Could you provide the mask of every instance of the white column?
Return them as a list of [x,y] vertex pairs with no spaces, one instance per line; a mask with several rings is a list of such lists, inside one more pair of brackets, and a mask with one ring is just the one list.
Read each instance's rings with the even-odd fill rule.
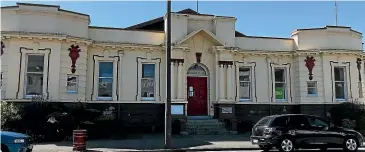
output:
[[124,51],[118,51],[119,60],[118,79],[118,84],[116,84],[118,87],[118,95],[119,99],[117,100],[121,101],[124,96],[122,93],[123,93],[123,89],[122,91],[123,88],[122,86],[123,86],[122,80],[123,72],[122,73],[123,68],[122,68],[123,66],[122,61],[123,61],[122,59],[124,55]]
[[224,88],[225,90],[224,84],[225,86],[224,82],[225,82],[224,78],[225,80],[224,75],[224,70],[225,66],[222,64],[220,65],[219,66],[219,98],[220,100],[225,98],[225,92]]
[[175,63],[173,62],[171,62],[171,97],[172,99],[176,99],[175,93],[176,89],[175,76],[175,70],[174,66],[175,68]]
[[184,99],[184,88],[183,75],[184,77],[183,68],[184,68],[183,63],[178,63],[178,99]]
[[232,90],[233,91],[232,87],[233,83],[232,78],[232,65],[228,65],[227,68],[227,86],[226,84],[227,88],[227,98],[228,100],[233,99],[233,94]]

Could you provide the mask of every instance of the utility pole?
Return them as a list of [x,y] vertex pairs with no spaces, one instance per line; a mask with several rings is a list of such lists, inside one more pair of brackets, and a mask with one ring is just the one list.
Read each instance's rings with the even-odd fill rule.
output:
[[198,0],[196,2],[196,8],[198,14],[199,12],[199,4]]
[[335,0],[335,12],[336,22],[336,26],[338,26],[338,14],[337,1]]
[[170,149],[171,147],[171,0],[167,0],[167,17],[166,40],[166,81],[167,79],[166,94],[165,113],[165,149]]

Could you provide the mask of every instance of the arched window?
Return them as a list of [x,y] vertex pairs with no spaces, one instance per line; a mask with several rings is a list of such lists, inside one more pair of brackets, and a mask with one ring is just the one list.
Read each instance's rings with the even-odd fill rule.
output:
[[207,76],[207,73],[205,69],[199,65],[197,64],[195,64],[189,68],[187,73],[189,77],[190,76]]

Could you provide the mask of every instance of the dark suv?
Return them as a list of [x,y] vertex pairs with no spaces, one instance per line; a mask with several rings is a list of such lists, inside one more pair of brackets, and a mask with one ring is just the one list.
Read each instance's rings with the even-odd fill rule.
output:
[[256,123],[252,129],[252,133],[251,140],[252,144],[260,145],[259,146],[263,151],[268,151],[275,146],[279,151],[288,152],[294,151],[294,149],[314,149],[318,148],[324,150],[324,151],[328,148],[343,148],[344,151],[357,151],[358,147],[363,145],[363,137],[359,132],[349,129],[334,126],[333,124],[319,117],[315,116],[300,114],[288,114],[284,115],[278,115],[268,116],[264,117]]

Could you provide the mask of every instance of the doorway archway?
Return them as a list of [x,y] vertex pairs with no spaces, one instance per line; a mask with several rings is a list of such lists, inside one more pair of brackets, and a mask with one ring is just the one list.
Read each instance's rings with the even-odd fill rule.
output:
[[199,63],[195,63],[188,69],[187,74],[187,97],[188,101],[187,108],[187,115],[190,116],[201,116],[208,115],[209,104],[208,101],[208,82],[209,74],[207,67],[204,65]]

